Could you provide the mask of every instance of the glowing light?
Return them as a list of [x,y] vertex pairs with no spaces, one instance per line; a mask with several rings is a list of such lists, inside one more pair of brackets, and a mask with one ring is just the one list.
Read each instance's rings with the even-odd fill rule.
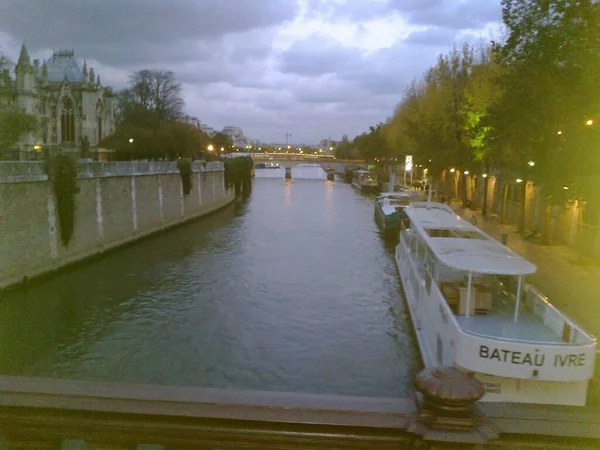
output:
[[594,121],[591,119],[590,119],[586,121],[586,125],[589,126],[593,125]]
[[517,178],[516,181],[517,183],[521,183],[523,180],[519,178]]
[[488,175],[485,173],[483,174],[482,175],[483,178],[487,178]]
[[221,147],[221,151],[223,152],[224,151],[224,147]]
[[563,186],[564,191],[565,190],[569,190],[569,187],[565,186]]
[[453,169],[452,167],[450,170],[451,173],[454,173],[455,171],[454,167]]
[[463,175],[468,175],[469,173],[468,169],[467,171],[466,169],[463,173],[465,174]]
[[129,140],[129,143],[133,143],[134,141],[133,137],[132,139],[131,137]]
[[528,164],[530,167],[534,167],[535,166],[535,162],[533,161],[529,161]]
[[208,145],[208,148],[207,146],[208,151],[213,151],[214,148],[213,145]]
[[558,135],[562,135],[562,131],[560,129],[557,133]]

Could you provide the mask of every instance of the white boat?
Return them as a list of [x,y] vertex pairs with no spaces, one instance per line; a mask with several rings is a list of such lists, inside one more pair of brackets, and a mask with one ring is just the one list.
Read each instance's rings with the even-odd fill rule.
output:
[[472,373],[484,384],[486,391],[482,401],[513,402],[585,406],[589,380],[593,377],[597,340],[551,304],[545,296],[534,287],[524,283],[524,277],[537,271],[534,265],[454,213],[448,206],[440,203],[414,202],[404,209],[408,219],[408,228],[402,225],[395,257],[425,366],[455,366]]

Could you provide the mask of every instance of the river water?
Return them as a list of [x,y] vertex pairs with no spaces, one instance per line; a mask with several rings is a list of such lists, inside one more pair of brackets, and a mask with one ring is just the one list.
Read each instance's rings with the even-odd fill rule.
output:
[[400,397],[410,392],[414,375],[419,370],[419,359],[393,258],[393,249],[381,239],[373,219],[373,200],[339,181],[255,179],[251,198],[240,201],[209,217],[181,226],[78,266],[28,288],[2,294],[0,305],[0,370],[1,374],[194,386],[368,396]]

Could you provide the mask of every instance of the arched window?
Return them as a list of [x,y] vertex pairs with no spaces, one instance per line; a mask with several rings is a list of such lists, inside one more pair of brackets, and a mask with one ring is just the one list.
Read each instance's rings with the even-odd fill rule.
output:
[[65,97],[62,102],[61,123],[61,142],[73,142],[75,139],[75,131],[74,110],[74,106],[71,98]]
[[103,136],[103,104],[101,100],[98,100],[96,104],[97,129],[98,131],[98,142],[100,142]]

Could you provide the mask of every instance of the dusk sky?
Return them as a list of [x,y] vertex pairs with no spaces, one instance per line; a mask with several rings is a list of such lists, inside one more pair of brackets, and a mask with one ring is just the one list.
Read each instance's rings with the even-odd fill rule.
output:
[[291,142],[312,144],[326,138],[339,139],[344,133],[352,137],[390,116],[408,84],[434,63],[438,55],[446,52],[455,44],[484,42],[499,34],[501,15],[500,0],[54,0],[0,0],[0,51],[16,61],[22,41],[26,43],[32,58],[48,58],[54,49],[74,49],[77,57],[92,66],[101,77],[102,83],[120,89],[126,85],[129,74],[141,68],[172,70],[183,85],[187,113],[218,129],[226,125],[241,126],[248,137],[266,142],[285,143],[285,132],[292,133]]

